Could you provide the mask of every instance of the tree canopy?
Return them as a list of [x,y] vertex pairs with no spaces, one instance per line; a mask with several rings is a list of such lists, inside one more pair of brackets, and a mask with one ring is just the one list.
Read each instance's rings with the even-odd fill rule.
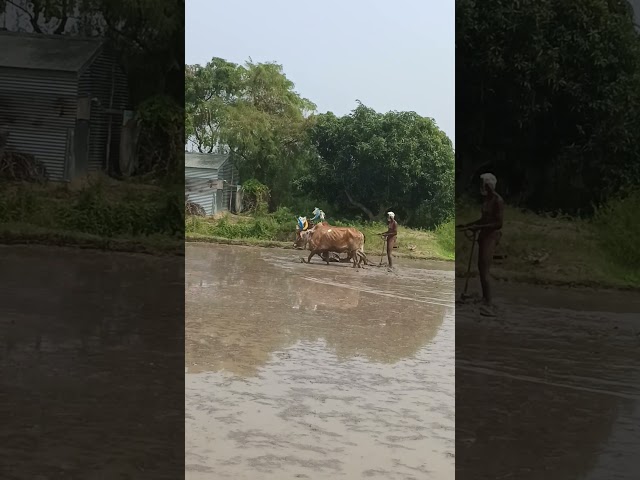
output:
[[111,39],[129,76],[133,99],[135,105],[156,94],[166,94],[177,100],[181,106],[184,98],[183,79],[184,57],[184,2],[169,0],[139,1],[134,0],[0,0],[0,7],[4,12],[6,22],[11,11],[14,24],[6,25],[9,30],[58,35],[101,36]]
[[244,180],[252,177],[271,188],[271,203],[277,205],[290,195],[290,185],[309,152],[309,143],[306,132],[315,105],[295,92],[294,85],[283,72],[282,66],[275,63],[256,63],[249,61],[244,65],[238,65],[219,58],[214,58],[206,65],[187,66],[185,82],[186,128],[188,140],[201,152],[210,152],[229,148],[235,155],[236,163]]
[[[310,134],[317,153],[311,161],[309,173],[304,184],[306,188],[327,198],[332,198],[335,205],[346,209],[355,207],[365,213],[369,220],[380,219],[391,209],[406,221],[433,227],[452,216],[454,190],[454,159],[451,141],[436,125],[432,119],[422,117],[413,112],[391,112],[380,114],[360,103],[350,115],[338,117],[331,113],[318,116]],[[429,206],[429,218],[413,218],[423,206]]]
[[492,170],[500,178],[501,192],[513,201],[535,209],[560,209],[574,213],[584,211],[630,183],[638,183],[640,178],[640,38],[634,26],[630,6],[626,1],[582,0],[561,3],[550,0],[527,0],[516,2],[501,0],[456,0],[456,87],[458,147],[457,192],[463,192],[481,170]]
[[405,220],[420,226],[435,226],[453,214],[454,178],[453,149],[450,141],[431,119],[421,117],[413,112],[392,112],[381,114],[361,104],[349,115],[338,117],[331,113],[316,114],[313,102],[299,95],[279,64],[249,62],[239,65],[220,58],[214,58],[205,65],[187,65],[185,75],[186,128],[188,144],[204,154],[227,149],[233,153],[243,181],[255,179],[270,188],[270,208],[291,204],[298,197],[314,198],[352,215],[364,215],[369,220],[378,219],[391,207]]

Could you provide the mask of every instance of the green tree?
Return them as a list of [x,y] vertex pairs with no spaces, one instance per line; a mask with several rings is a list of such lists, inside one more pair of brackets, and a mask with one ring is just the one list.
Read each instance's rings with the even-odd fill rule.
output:
[[19,29],[42,34],[78,34],[84,36],[102,36],[111,40],[128,75],[134,106],[154,95],[170,95],[181,106],[184,102],[184,90],[182,86],[184,62],[184,1],[160,0],[0,0],[0,7],[5,11],[10,8],[19,16]]
[[229,124],[229,112],[242,93],[244,68],[221,58],[214,58],[204,67],[197,65],[187,65],[185,71],[185,127],[188,140],[202,153],[212,153],[223,148],[222,127]]
[[634,28],[630,6],[626,1],[582,0],[559,2],[548,0],[524,0],[517,2],[502,0],[456,0],[456,76],[458,80],[456,99],[459,106],[457,118],[458,146],[457,192],[463,192],[483,170],[492,170],[499,178],[502,192],[513,201],[535,209],[561,209],[573,212],[585,211],[593,203],[599,203],[627,183],[637,183],[640,179],[640,159],[637,147],[640,141],[640,38]]
[[201,152],[209,152],[221,148],[228,148],[234,155],[242,179],[253,178],[266,185],[271,191],[270,203],[272,207],[280,204],[291,195],[290,186],[309,155],[310,148],[306,132],[311,120],[310,115],[315,109],[315,105],[295,92],[293,83],[284,75],[282,66],[275,63],[255,63],[249,60],[244,66],[237,65],[219,58],[215,58],[205,66],[195,65],[186,67],[185,82],[186,125],[189,139]]
[[337,206],[362,212],[370,220],[381,219],[389,209],[394,210],[406,223],[424,227],[433,227],[452,216],[454,207],[454,155],[451,141],[437,126],[432,119],[422,117],[413,112],[390,112],[381,114],[359,103],[358,107],[349,115],[338,117],[331,113],[319,115],[311,131],[311,137],[318,155],[312,159],[309,173],[301,184],[301,188],[327,199],[333,199]]

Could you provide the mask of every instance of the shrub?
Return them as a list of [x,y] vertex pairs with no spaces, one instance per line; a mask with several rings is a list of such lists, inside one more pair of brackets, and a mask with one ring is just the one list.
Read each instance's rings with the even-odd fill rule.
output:
[[249,179],[243,183],[242,187],[243,199],[243,210],[254,213],[260,214],[264,214],[267,212],[270,195],[270,192],[268,187],[255,179]]
[[434,231],[438,245],[446,252],[455,252],[455,223],[454,219],[452,219],[438,226]]
[[602,248],[615,260],[623,265],[640,265],[640,224],[638,212],[640,211],[640,189],[636,189],[609,201],[597,210],[594,219],[594,223],[597,227]]
[[78,232],[108,237],[164,235],[181,236],[184,228],[183,200],[178,190],[168,192],[159,190],[148,191],[122,190],[122,185],[118,185],[114,193],[103,181],[97,180],[77,191],[61,188],[57,189],[49,188],[38,189],[28,185],[6,186],[5,194],[0,198],[0,223],[23,223],[45,228]]

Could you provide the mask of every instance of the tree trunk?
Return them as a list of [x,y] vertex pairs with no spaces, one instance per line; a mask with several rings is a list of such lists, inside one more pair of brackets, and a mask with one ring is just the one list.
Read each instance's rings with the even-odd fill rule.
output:
[[348,200],[352,205],[357,207],[363,211],[368,216],[370,221],[374,221],[375,217],[371,211],[365,206],[361,203],[353,199],[349,193],[345,188],[344,192]]
[[381,206],[379,210],[378,214],[375,218],[375,220],[383,220],[386,213],[389,207],[385,206]]

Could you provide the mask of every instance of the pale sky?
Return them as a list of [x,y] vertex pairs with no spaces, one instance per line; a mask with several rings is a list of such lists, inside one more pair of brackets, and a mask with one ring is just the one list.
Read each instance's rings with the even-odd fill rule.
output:
[[296,91],[316,104],[319,112],[331,111],[338,115],[344,115],[356,108],[356,99],[379,112],[408,110],[433,119],[454,142],[455,133],[455,0],[398,0],[394,2],[377,0],[327,0],[314,2],[301,0],[186,0],[186,63],[205,65],[213,57],[220,57],[235,63],[243,63],[251,57],[256,62],[274,61],[283,65],[285,75],[294,82]]

